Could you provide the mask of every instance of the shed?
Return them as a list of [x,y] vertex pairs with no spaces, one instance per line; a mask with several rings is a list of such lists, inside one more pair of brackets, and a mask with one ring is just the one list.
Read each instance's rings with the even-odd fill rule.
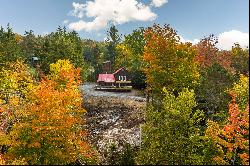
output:
[[117,70],[112,74],[99,74],[98,77],[98,81],[97,79],[98,87],[97,85],[96,89],[105,89],[122,90],[131,90],[132,88],[131,83],[130,76],[127,70],[123,67]]
[[128,83],[132,82],[130,80],[130,76],[127,70],[123,67],[119,69],[114,72],[113,74],[115,78],[116,82]]

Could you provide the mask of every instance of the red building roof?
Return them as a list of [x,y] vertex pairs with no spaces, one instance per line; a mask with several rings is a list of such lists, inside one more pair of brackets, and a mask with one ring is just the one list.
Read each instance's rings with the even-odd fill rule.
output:
[[115,78],[113,74],[99,74],[97,82],[103,81],[104,82],[115,82]]

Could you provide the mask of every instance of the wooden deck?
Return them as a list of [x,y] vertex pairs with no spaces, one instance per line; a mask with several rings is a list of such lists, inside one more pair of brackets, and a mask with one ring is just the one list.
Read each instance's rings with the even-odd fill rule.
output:
[[95,90],[112,91],[131,91],[132,90],[132,86],[123,86],[119,87],[113,86],[104,86],[96,85],[95,88]]

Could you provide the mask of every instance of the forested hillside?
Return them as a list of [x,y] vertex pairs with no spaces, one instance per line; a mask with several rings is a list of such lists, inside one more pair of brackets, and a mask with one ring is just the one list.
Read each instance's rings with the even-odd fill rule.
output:
[[[114,24],[107,32],[107,41],[98,41],[81,38],[77,32],[68,30],[64,27],[60,27],[53,32],[43,36],[37,35],[31,30],[21,34],[15,33],[10,26],[0,28],[0,164],[7,165],[19,165],[26,164],[33,165],[53,164],[57,165],[78,164],[103,164],[99,156],[106,156],[105,164],[164,165],[201,165],[205,164],[226,165],[249,165],[249,48],[243,48],[237,43],[229,50],[221,50],[216,47],[217,41],[216,36],[212,35],[203,38],[196,45],[189,42],[181,42],[178,32],[169,25],[161,26],[155,23],[152,27],[134,29],[132,33],[127,35],[121,35]],[[114,71],[124,66],[130,73],[133,88],[138,90],[147,97],[145,108],[137,112],[138,116],[142,113],[145,118],[140,117],[140,144],[135,147],[128,142],[120,152],[113,144],[106,148],[108,154],[100,154],[93,143],[94,137],[89,141],[90,135],[87,123],[92,110],[84,108],[85,99],[79,87],[86,82],[96,82],[99,73],[103,72],[103,65],[105,61],[111,61],[111,70]],[[120,111],[134,110],[120,102],[114,102],[122,104]],[[110,104],[108,99],[103,101],[98,101],[98,106],[106,104],[103,108]],[[133,120],[133,116],[127,112],[126,116]],[[33,62],[34,57],[38,58],[37,64]]]

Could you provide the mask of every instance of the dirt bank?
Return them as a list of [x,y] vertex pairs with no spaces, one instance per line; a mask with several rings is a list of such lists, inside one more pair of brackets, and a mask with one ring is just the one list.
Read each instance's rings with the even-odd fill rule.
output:
[[87,121],[87,128],[89,131],[89,139],[93,145],[97,148],[101,156],[101,161],[105,160],[104,154],[108,147],[113,143],[117,145],[119,150],[125,142],[126,142],[135,147],[140,146],[140,126],[144,121],[145,99],[141,96],[136,96],[136,92],[125,93],[105,92],[101,92],[93,90],[93,85],[87,85],[82,86],[82,90],[84,95],[84,106],[87,111],[85,117]]

